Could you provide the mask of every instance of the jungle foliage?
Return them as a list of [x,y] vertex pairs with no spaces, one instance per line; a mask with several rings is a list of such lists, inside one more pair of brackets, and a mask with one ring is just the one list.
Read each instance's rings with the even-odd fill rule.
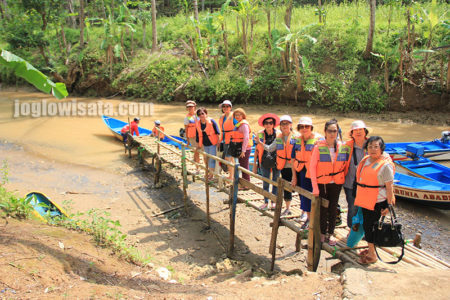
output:
[[[40,70],[66,85],[69,91],[80,94],[101,95],[122,94],[128,96],[163,101],[194,99],[200,102],[219,102],[226,98],[243,103],[272,103],[276,101],[289,101],[309,106],[320,106],[339,111],[356,110],[378,112],[386,108],[388,98],[397,97],[394,101],[403,101],[403,90],[407,84],[422,89],[431,87],[434,93],[449,93],[450,24],[447,1],[377,0],[373,42],[369,57],[364,58],[370,21],[370,7],[367,1],[253,0],[206,0],[202,1],[172,0],[149,1],[95,0],[25,0],[19,1],[5,0],[0,2],[1,14],[0,47],[10,51],[32,63]],[[1,82],[15,84],[18,80],[11,71],[0,67]],[[156,27],[152,29],[152,13],[156,14]]]

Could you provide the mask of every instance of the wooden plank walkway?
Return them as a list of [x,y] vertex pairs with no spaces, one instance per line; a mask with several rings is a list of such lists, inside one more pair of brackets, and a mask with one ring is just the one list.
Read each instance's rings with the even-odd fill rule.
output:
[[[386,264],[379,261],[368,268],[373,269],[392,269],[418,267],[437,269],[445,269],[450,268],[450,264],[439,259],[426,252],[407,243],[405,246],[405,254],[401,262],[395,265]],[[158,153],[159,158],[164,162],[178,169],[182,170],[182,151],[178,148],[157,142],[156,138],[147,136],[145,137],[133,137],[133,139],[139,146],[141,150],[139,153],[143,150],[153,157]],[[358,257],[356,249],[349,249],[346,245],[346,240],[349,230],[346,226],[338,226],[335,231],[338,242],[336,246],[332,247],[325,243],[321,245],[323,250],[327,251],[337,258],[343,261],[355,264]],[[309,233],[301,228],[301,224],[298,219],[301,213],[298,193],[294,192],[291,207],[292,215],[286,218],[282,217],[280,221],[280,226],[285,226],[297,233],[296,247],[299,252],[299,239],[303,238]],[[275,211],[269,210],[263,211],[258,208],[263,204],[263,195],[252,189],[239,191],[238,190],[237,201],[241,203],[245,203],[250,207],[259,211],[264,215],[275,221]],[[186,151],[186,164],[187,174],[198,180],[204,181],[205,174],[203,158],[200,154],[200,173],[196,173],[197,169],[193,161],[193,151]],[[386,261],[393,261],[400,253],[400,248],[377,248],[381,258]],[[226,193],[232,198],[232,189],[228,189],[226,185],[221,185],[222,176],[215,174],[216,179],[208,184]],[[250,182],[262,189],[262,180],[252,176]],[[360,249],[368,244],[362,240],[355,248]],[[346,220],[346,214],[342,212],[342,220]],[[313,251],[313,246],[309,246],[309,251]],[[209,200],[209,190],[207,197]],[[172,170],[167,173],[173,173]]]

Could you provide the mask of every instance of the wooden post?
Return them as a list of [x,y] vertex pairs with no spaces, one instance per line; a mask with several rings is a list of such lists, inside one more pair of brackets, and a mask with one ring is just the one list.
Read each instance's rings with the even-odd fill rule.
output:
[[157,185],[155,184],[159,183],[161,170],[162,169],[160,156],[157,153],[156,156],[155,169],[155,173],[154,184]]
[[186,214],[187,212],[187,175],[186,156],[186,152],[184,144],[182,144],[182,151],[181,162],[182,168],[183,186],[183,198],[185,209]]
[[295,244],[296,250],[294,251],[299,252],[301,251],[301,241],[302,237],[301,234],[297,233],[296,236],[296,242]]
[[205,176],[204,180],[205,182],[206,200],[206,204],[207,222],[208,228],[210,228],[210,202],[209,183],[209,167],[208,163],[209,159],[207,156],[204,156],[205,168],[206,166],[205,172]]
[[284,183],[281,179],[281,177],[279,177],[277,181],[278,190],[277,194],[276,207],[275,209],[273,223],[271,239],[270,243],[269,252],[272,256],[271,267],[271,271],[275,270],[274,269],[275,258],[276,252],[276,243],[277,239],[278,229],[280,225],[280,219],[283,202],[284,194]]
[[234,167],[234,172],[233,191],[233,195],[232,202],[230,206],[230,229],[229,246],[228,257],[232,257],[231,256],[234,250],[235,225],[235,221],[236,209],[238,195],[239,173],[239,163],[236,163]]
[[309,271],[316,271],[317,269],[320,258],[321,244],[320,219],[320,213],[321,199],[318,195],[312,199],[312,205],[311,210],[309,231],[308,240],[308,250],[307,263]]

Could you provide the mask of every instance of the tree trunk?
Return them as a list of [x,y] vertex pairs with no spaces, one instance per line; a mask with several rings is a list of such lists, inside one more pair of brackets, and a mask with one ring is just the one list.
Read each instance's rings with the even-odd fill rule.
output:
[[298,94],[303,91],[302,83],[301,78],[300,65],[299,58],[299,54],[295,48],[293,52],[294,56],[295,66],[297,85],[297,89],[295,97],[296,102],[297,100]]
[[367,59],[371,56],[371,54],[373,47],[373,40],[375,25],[375,16],[376,4],[376,0],[370,0],[370,23],[366,48],[363,56],[366,60]]
[[40,53],[44,59],[44,60],[46,64],[46,66],[47,66],[51,65],[49,63],[49,59],[47,55],[45,54],[45,50],[43,45],[39,45],[38,48]]
[[197,25],[196,23],[196,28],[198,35],[199,39],[201,39],[201,34],[200,29],[198,25],[199,25],[198,6],[198,1],[196,0],[194,0],[194,17],[196,21]]
[[42,26],[41,30],[44,31],[46,30],[47,26],[47,19],[45,10],[44,10],[41,15],[42,22]]
[[65,34],[64,25],[65,24],[61,23],[61,35],[64,47],[64,49],[66,56],[66,60],[69,55],[68,47],[66,38]]
[[201,1],[202,13],[205,9],[205,0],[203,0]]
[[441,91],[445,90],[444,89],[444,56],[442,53],[440,63],[440,81]]
[[[270,56],[272,56],[272,43],[271,26],[271,15],[270,8],[268,8],[267,11],[267,15],[268,33],[268,47]],[[272,62],[274,62],[273,59],[272,57]]]
[[403,98],[404,92],[404,85],[403,74],[404,76],[403,65],[404,54],[403,47],[403,39],[400,39],[399,45],[400,55],[399,67],[399,71],[401,86],[401,98]]
[[407,51],[410,52],[411,46],[411,25],[410,10],[408,6],[407,11],[407,39],[408,37],[407,46]]
[[106,10],[104,2],[104,0],[101,0],[102,11],[104,20],[106,20],[107,16],[106,15]]
[[84,0],[80,0],[80,12],[79,16],[80,28],[80,48],[83,49],[84,47],[84,25],[85,27],[84,20]]
[[219,66],[218,55],[215,55],[214,58],[215,66],[215,70],[218,71],[219,70]]
[[[426,51],[422,71],[425,75],[426,72],[426,68],[429,55],[428,51],[427,53]],[[427,43],[427,50],[429,50],[430,49],[433,35],[433,28],[431,28],[430,31],[429,39]]]
[[236,16],[236,29],[237,39],[239,40],[240,37],[238,36],[240,35],[239,28],[239,16]]
[[142,26],[143,30],[143,36],[142,38],[143,48],[147,48],[146,32],[146,22],[143,22]]
[[68,10],[71,15],[69,18],[69,23],[71,28],[76,28],[77,26],[75,15],[74,16],[75,12],[73,2],[73,0],[68,0],[67,2],[67,6]]
[[244,55],[247,55],[247,46],[246,27],[246,23],[244,18],[242,18],[242,46]]
[[388,63],[386,59],[384,66],[384,76],[385,90],[388,95],[389,93],[389,74]]
[[194,45],[192,37],[189,37],[190,46],[192,54],[192,56],[193,60],[197,61],[198,59],[196,51],[194,47]]
[[225,50],[225,54],[227,62],[228,64],[229,62],[229,58],[228,45],[227,34],[226,30],[225,21],[220,25],[222,25],[223,37]]
[[290,0],[286,8],[285,18],[285,22],[286,26],[290,29],[291,25],[291,20],[293,4],[293,0]]
[[448,55],[447,58],[448,61],[447,66],[447,74],[446,89],[447,93],[450,92],[450,55]]
[[10,17],[8,11],[8,7],[7,0],[2,0],[2,3],[0,4],[2,11],[2,17],[5,19],[10,19]]
[[319,23],[322,23],[322,4],[321,0],[318,0],[319,12]]
[[157,40],[157,36],[156,17],[156,0],[151,0],[152,6],[152,53],[158,51]]

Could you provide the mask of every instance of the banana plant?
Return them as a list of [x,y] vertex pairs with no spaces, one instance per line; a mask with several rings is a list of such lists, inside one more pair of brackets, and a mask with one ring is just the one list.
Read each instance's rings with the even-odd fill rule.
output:
[[214,63],[216,72],[219,68],[218,60],[219,52],[219,44],[218,40],[220,36],[223,32],[219,27],[219,26],[215,24],[214,19],[215,21],[215,15],[208,14],[202,19],[201,28],[206,32],[207,42],[207,53],[213,57],[214,57]]
[[28,62],[20,57],[15,55],[9,51],[0,49],[1,51],[0,60],[0,64],[4,65],[14,70],[15,75],[24,79],[28,82],[32,84],[41,91],[46,93],[51,94],[58,99],[62,99],[68,96],[68,92],[64,83],[54,83],[45,75],[34,67]]

